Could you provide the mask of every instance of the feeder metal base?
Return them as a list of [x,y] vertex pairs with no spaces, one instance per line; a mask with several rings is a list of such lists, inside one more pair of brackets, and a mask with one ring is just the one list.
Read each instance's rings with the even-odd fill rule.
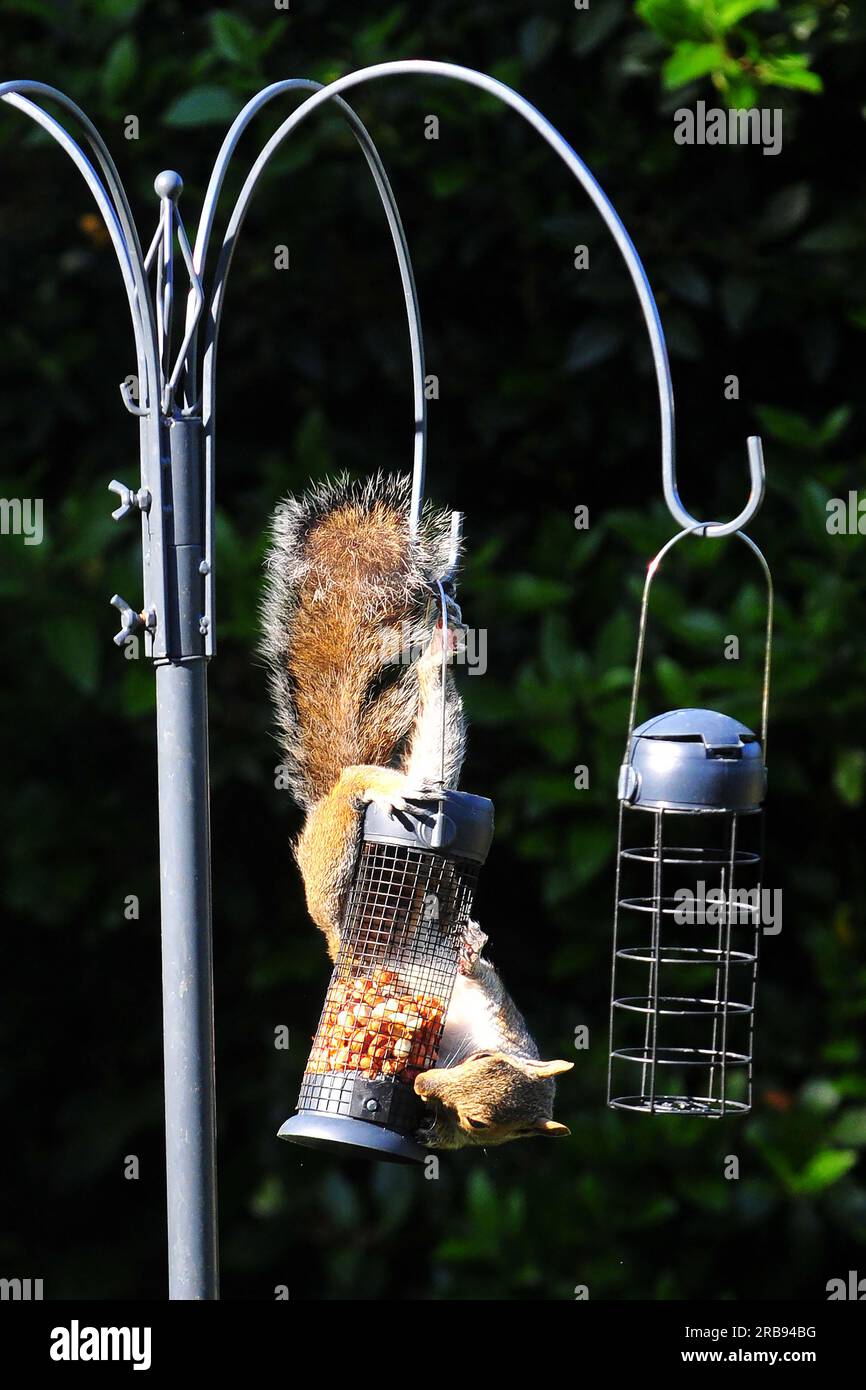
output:
[[744,1102],[728,1099],[723,1102],[719,1098],[698,1096],[664,1095],[649,1096],[643,1095],[615,1097],[608,1102],[609,1108],[647,1114],[670,1115],[686,1115],[712,1119],[720,1119],[728,1116],[749,1113],[750,1105]]
[[278,1132],[278,1137],[310,1148],[339,1150],[343,1153],[400,1163],[423,1162],[429,1151],[410,1138],[388,1128],[352,1118],[308,1111],[301,1111],[286,1121]]

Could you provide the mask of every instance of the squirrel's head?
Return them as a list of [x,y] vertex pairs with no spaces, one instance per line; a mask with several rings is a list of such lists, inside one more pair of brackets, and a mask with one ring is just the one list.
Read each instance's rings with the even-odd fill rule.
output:
[[532,1136],[565,1137],[570,1133],[567,1127],[551,1119],[554,1091],[553,1077],[572,1068],[573,1063],[563,1060],[545,1061],[516,1057],[499,1051],[475,1051],[457,1066],[425,1071],[415,1079],[414,1089],[432,1111],[432,1121],[417,1135],[429,1148],[452,1149],[470,1145],[488,1146]]

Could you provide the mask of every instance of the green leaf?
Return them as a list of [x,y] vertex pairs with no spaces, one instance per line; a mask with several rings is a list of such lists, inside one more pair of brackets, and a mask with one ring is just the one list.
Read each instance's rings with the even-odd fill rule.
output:
[[278,1215],[286,1209],[286,1197],[281,1179],[273,1173],[266,1173],[261,1179],[256,1190],[249,1198],[249,1207],[253,1216],[259,1219],[268,1219]]
[[832,1138],[836,1142],[857,1147],[866,1147],[866,1108],[852,1108],[845,1111],[838,1120],[833,1131]]
[[671,707],[688,707],[691,703],[692,689],[686,674],[680,665],[670,657],[660,656],[654,664],[654,675],[663,694],[671,703]]
[[255,65],[258,55],[258,47],[255,33],[249,24],[236,14],[225,11],[217,11],[210,15],[210,26],[214,46],[218,53],[229,62],[245,65]]
[[519,45],[521,56],[529,67],[538,66],[551,52],[559,37],[559,25],[547,17],[536,15],[526,21],[520,30]]
[[673,629],[685,639],[695,645],[720,644],[726,633],[726,626],[719,615],[710,611],[693,607],[678,614],[672,622]]
[[141,7],[143,0],[93,0],[92,7],[96,16],[114,21],[130,21]]
[[42,630],[44,653],[66,680],[70,681],[82,694],[92,695],[97,688],[100,670],[101,644],[98,632],[87,616],[66,615],[61,623],[45,625]]
[[620,325],[611,320],[595,318],[582,325],[572,336],[568,349],[565,364],[566,371],[576,372],[585,370],[609,359],[621,347],[623,340],[623,331]]
[[837,1039],[825,1045],[821,1050],[821,1055],[824,1060],[842,1065],[855,1063],[860,1057],[860,1046],[854,1037]]
[[819,75],[809,69],[809,56],[802,54],[790,54],[767,58],[763,58],[757,68],[758,77],[763,84],[818,93],[823,90],[823,82]]
[[852,407],[843,404],[830,411],[819,427],[819,434],[822,444],[828,444],[834,442],[847,426],[853,413]]
[[613,827],[598,823],[586,823],[575,827],[568,838],[568,867],[570,879],[575,888],[584,886],[612,860],[615,852],[615,836]]
[[662,70],[663,85],[668,89],[676,88],[710,73],[724,68],[727,61],[727,53],[722,43],[696,43],[688,41],[678,43],[673,54],[664,64]]
[[116,100],[127,91],[135,75],[138,65],[138,51],[134,36],[125,33],[110,48],[102,70],[101,81],[104,94],[111,101]]
[[434,195],[438,198],[446,198],[466,187],[472,179],[472,172],[466,164],[458,163],[453,163],[439,166],[431,176],[431,188]]
[[779,189],[768,200],[758,221],[758,231],[761,239],[770,239],[788,235],[798,228],[810,210],[812,193],[811,186],[805,182],[798,182]]
[[826,223],[807,233],[798,243],[799,249],[809,252],[830,253],[856,251],[864,245],[864,233],[862,227],[853,219]]
[[778,0],[718,0],[715,7],[720,25],[727,29],[733,27],[750,14],[759,11],[769,11],[778,9]]
[[858,1155],[855,1149],[828,1149],[820,1152],[814,1156],[794,1179],[793,1187],[796,1192],[803,1194],[813,1194],[818,1193],[832,1186],[854,1167],[858,1160]]
[[635,9],[639,17],[671,44],[676,43],[684,39],[690,39],[699,42],[708,36],[708,28],[703,0],[638,0]]
[[767,406],[758,406],[756,413],[765,431],[775,440],[798,448],[813,449],[820,445],[820,435],[805,417],[789,410]]
[[838,753],[833,775],[833,785],[840,799],[848,806],[855,807],[862,804],[864,795],[864,783],[866,783],[866,750],[857,748],[842,750]]
[[532,574],[518,572],[511,575],[503,582],[503,597],[509,608],[518,613],[548,610],[552,607],[567,602],[571,596],[571,586],[554,579]]
[[168,109],[163,118],[164,124],[169,126],[186,128],[214,124],[219,124],[233,120],[237,114],[238,106],[236,98],[226,89],[215,86],[204,85],[192,89],[177,99]]
[[[139,660],[124,659],[124,670],[122,686],[122,699],[123,707],[127,715],[133,718],[154,713],[156,704],[156,694],[152,671],[149,663]],[[139,649],[141,652],[141,639],[139,638]]]
[[751,110],[758,104],[758,86],[754,81],[741,74],[729,75],[724,80],[723,88],[726,102],[729,108],[740,110]]
[[722,281],[719,291],[719,297],[723,314],[726,322],[733,333],[739,334],[756,306],[760,295],[760,288],[754,280],[731,274]]
[[575,16],[573,26],[571,47],[574,54],[583,57],[595,50],[608,38],[623,19],[625,12],[625,0],[606,0],[603,5],[595,5]]
[[382,52],[388,42],[405,17],[405,5],[401,4],[394,7],[385,14],[359,30],[355,40],[355,51],[368,62],[381,61],[386,55]]

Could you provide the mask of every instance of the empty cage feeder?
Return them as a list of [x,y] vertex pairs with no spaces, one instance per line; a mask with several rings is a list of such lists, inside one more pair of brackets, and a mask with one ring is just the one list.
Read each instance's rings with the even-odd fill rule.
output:
[[754,732],[734,719],[707,709],[679,709],[651,719],[633,731],[619,786],[620,805],[612,1001],[609,1104],[615,1108],[650,1113],[720,1116],[750,1109],[752,1043],[759,928],[762,805],[767,785],[761,744]]
[[735,532],[762,564],[768,594],[760,736],[729,715],[702,708],[675,709],[635,726],[651,583],[667,551],[697,528],[676,534],[650,563],[644,588],[626,747],[618,785],[619,808],[611,995],[608,1104],[615,1109],[644,1113],[719,1118],[751,1109],[754,1015],[762,912],[763,808],[767,787],[766,750],[773,608],[772,580],[764,556],[747,535]]
[[296,1114],[280,1128],[280,1137],[313,1148],[333,1148],[399,1162],[420,1161],[427,1151],[412,1138],[424,1116],[424,1105],[414,1092],[415,1076],[435,1065],[480,868],[485,861],[493,835],[493,805],[488,799],[450,790],[428,799],[411,799],[407,811],[387,813],[375,805],[368,806],[354,882],[348,898],[338,954],[303,1079]]

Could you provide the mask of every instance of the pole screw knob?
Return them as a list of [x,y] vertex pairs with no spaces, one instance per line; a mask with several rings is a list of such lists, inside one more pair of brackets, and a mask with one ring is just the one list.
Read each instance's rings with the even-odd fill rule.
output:
[[112,512],[112,518],[116,521],[122,520],[131,510],[136,508],[144,513],[149,511],[152,500],[150,492],[142,487],[136,493],[118,480],[112,480],[108,485],[108,490],[115,493],[119,497],[121,505]]
[[144,615],[135,610],[122,596],[115,594],[110,600],[110,604],[119,610],[121,617],[121,629],[113,638],[113,643],[119,647],[142,626],[152,627],[155,621],[155,614],[153,614],[154,622],[151,622],[151,614]]

